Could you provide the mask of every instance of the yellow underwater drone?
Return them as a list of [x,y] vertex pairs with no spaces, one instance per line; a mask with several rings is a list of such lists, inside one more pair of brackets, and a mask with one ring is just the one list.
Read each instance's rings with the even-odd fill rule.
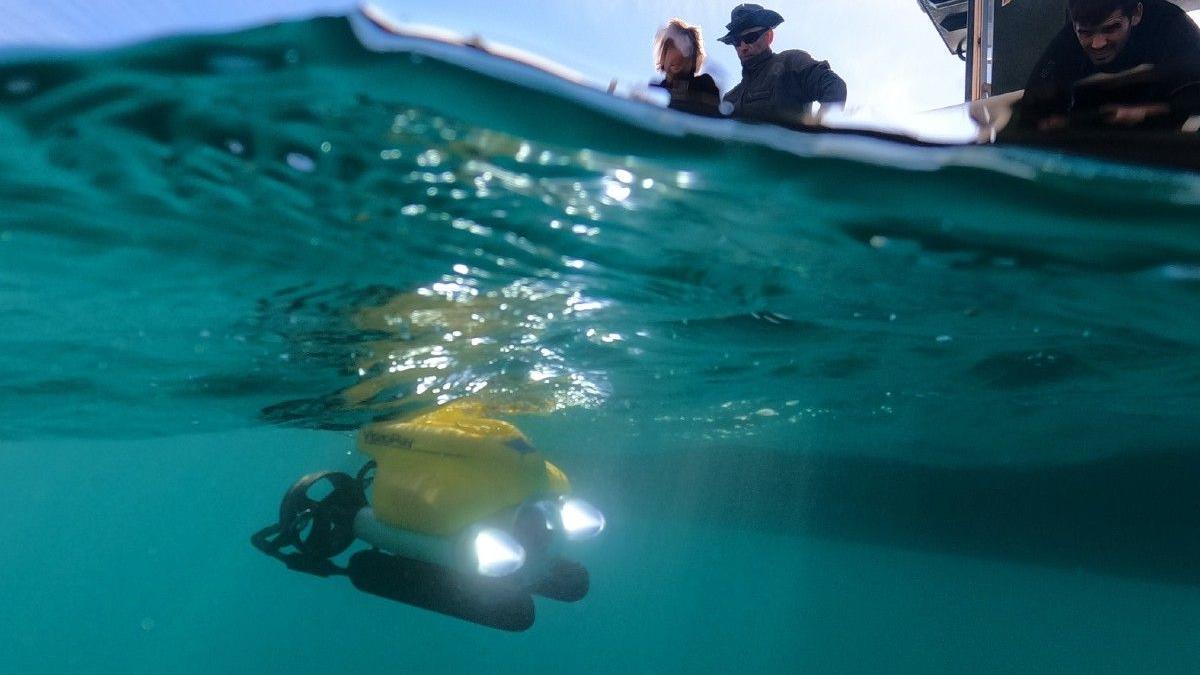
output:
[[449,405],[407,421],[374,423],[359,433],[358,446],[376,462],[373,504],[357,512],[353,526],[358,537],[380,548],[403,555],[490,577],[505,577],[530,567],[527,576],[535,579],[545,571],[543,567],[567,542],[593,538],[604,529],[604,516],[586,501],[568,496],[570,485],[564,473],[541,456],[515,426],[507,422],[473,415],[470,407]]
[[[570,495],[570,483],[562,471],[544,459],[513,424],[489,417],[479,405],[458,401],[406,420],[384,420],[361,428],[357,447],[372,458],[355,477],[339,472],[320,472],[304,476],[288,490],[281,505],[279,522],[254,536],[255,545],[294,568],[323,576],[344,574],[363,590],[501,628],[522,629],[532,623],[531,593],[568,601],[582,599],[589,585],[586,569],[562,556],[571,543],[596,537],[605,527],[604,515],[586,501]],[[471,608],[472,603],[494,611],[498,597],[517,597],[517,616],[488,621],[490,615]],[[354,554],[347,569],[336,566],[330,559],[349,549],[359,539],[375,548]],[[429,601],[440,594],[450,607]],[[289,546],[297,553],[284,555]]]

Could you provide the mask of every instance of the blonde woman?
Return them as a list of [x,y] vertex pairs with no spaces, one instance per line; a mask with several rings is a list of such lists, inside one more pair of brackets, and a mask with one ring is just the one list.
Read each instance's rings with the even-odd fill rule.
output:
[[654,43],[655,68],[665,76],[661,82],[654,85],[666,89],[670,94],[670,108],[690,113],[711,116],[719,116],[720,93],[712,77],[706,74],[698,74],[705,57],[700,27],[690,25],[674,17],[656,35]]

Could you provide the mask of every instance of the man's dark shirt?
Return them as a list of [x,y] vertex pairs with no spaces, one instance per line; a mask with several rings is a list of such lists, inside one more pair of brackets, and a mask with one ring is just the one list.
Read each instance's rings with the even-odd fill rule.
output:
[[847,96],[847,85],[830,67],[828,62],[815,60],[806,52],[799,50],[789,50],[777,54],[767,50],[743,64],[742,81],[725,95],[724,100],[732,105],[731,117],[754,121],[777,122],[796,122],[813,102],[828,103],[844,103]]
[[668,108],[699,115],[710,116],[719,116],[720,92],[711,75],[705,74],[700,75],[681,77],[674,80],[665,79],[654,85],[666,89],[670,94],[671,98]]
[[[1181,8],[1166,0],[1143,0],[1144,14],[1140,24],[1133,27],[1128,42],[1113,62],[1101,65],[1093,64],[1079,42],[1072,24],[1068,22],[1053,40],[1036,65],[1026,88],[1021,117],[1024,123],[1031,124],[1049,115],[1066,115],[1107,103],[1171,103],[1173,123],[1200,111],[1200,30]],[[1155,75],[1137,78],[1137,84],[1122,93],[1099,88],[1090,93],[1073,85],[1080,80],[1095,74],[1120,72],[1143,64],[1155,65]]]

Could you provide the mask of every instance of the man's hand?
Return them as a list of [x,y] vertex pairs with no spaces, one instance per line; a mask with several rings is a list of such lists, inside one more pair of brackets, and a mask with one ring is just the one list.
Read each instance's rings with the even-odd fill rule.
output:
[[1105,120],[1108,124],[1116,126],[1135,126],[1143,123],[1146,119],[1169,114],[1172,110],[1167,103],[1153,103],[1155,104],[1131,105],[1109,105],[1101,107],[1100,111],[1105,115]]
[[1039,120],[1037,126],[1039,131],[1045,132],[1062,130],[1069,126],[1069,120],[1067,116],[1063,115],[1050,115]]

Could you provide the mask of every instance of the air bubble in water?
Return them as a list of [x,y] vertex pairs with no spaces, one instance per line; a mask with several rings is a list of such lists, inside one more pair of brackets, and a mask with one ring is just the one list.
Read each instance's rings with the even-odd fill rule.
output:
[[291,152],[286,157],[287,164],[297,171],[308,173],[312,172],[315,168],[315,161],[310,157],[304,154],[297,152]]

